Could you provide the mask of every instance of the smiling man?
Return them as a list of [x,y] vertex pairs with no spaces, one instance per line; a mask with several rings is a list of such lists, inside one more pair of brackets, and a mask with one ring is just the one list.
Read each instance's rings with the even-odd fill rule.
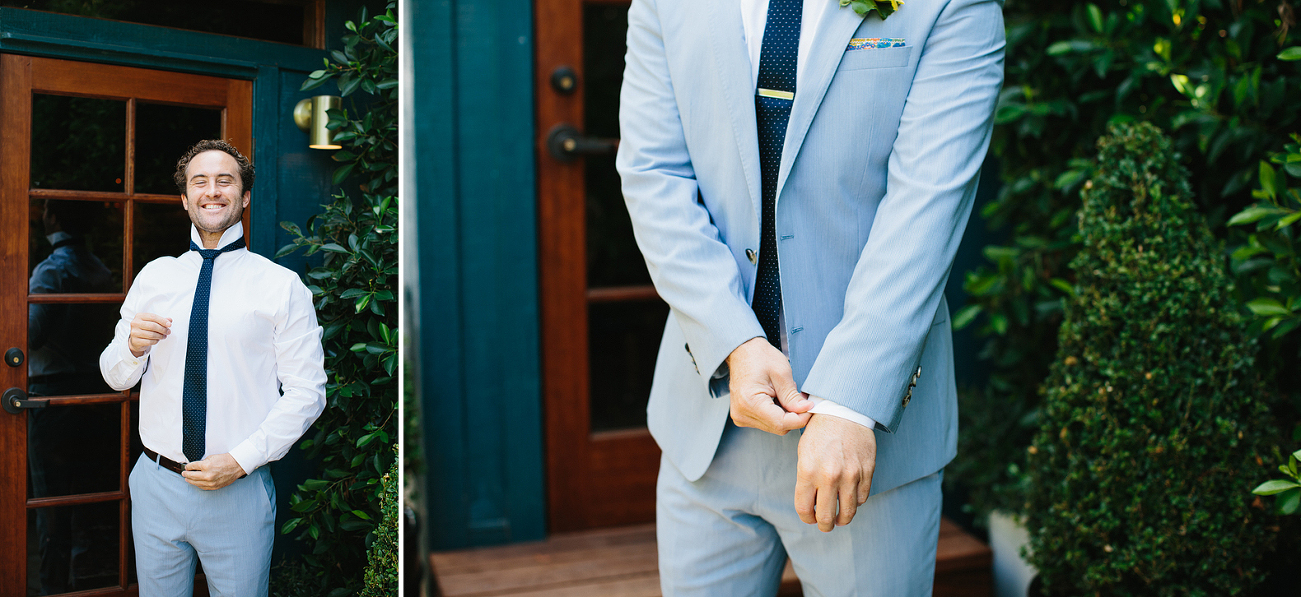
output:
[[322,412],[325,404],[322,336],[309,291],[295,273],[245,249],[241,217],[248,205],[255,172],[249,160],[224,140],[205,140],[190,148],[178,161],[175,180],[192,223],[189,251],[178,257],[158,258],[140,271],[126,296],[113,342],[100,355],[101,372],[110,386],[121,391],[140,383],[140,437],[145,449],[129,477],[140,596],[192,595],[196,563],[201,560],[211,595],[267,595],[275,515],[275,491],[267,464],[282,457]]

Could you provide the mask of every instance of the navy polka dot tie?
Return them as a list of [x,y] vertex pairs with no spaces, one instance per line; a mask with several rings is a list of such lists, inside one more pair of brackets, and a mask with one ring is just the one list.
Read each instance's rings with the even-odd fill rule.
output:
[[199,253],[203,260],[197,284],[190,316],[183,388],[183,452],[188,461],[200,461],[206,452],[206,424],[207,388],[208,317],[213,267],[217,255],[245,247],[245,240],[241,238],[219,249],[202,249],[191,240],[190,249]]
[[796,71],[802,12],[802,0],[770,0],[761,48],[757,91],[755,95],[762,191],[761,235],[756,285],[752,307],[770,343],[781,349],[779,318],[781,308],[781,291],[775,227],[776,190],[783,145],[796,86]]

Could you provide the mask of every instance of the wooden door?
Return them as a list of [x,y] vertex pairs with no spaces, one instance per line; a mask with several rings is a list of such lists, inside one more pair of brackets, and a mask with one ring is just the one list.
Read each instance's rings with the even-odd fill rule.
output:
[[137,432],[138,392],[112,392],[98,375],[98,355],[111,339],[119,307],[135,273],[157,256],[182,254],[187,248],[189,222],[172,179],[176,160],[189,145],[203,138],[224,137],[251,156],[251,82],[133,68],[0,54],[0,351],[7,351],[0,379],[6,402],[26,394],[32,408],[0,413],[0,555],[0,595],[48,594],[115,595],[136,593],[127,476],[141,449]]
[[539,0],[536,5],[536,79],[542,355],[550,530],[554,532],[653,521],[654,490],[660,452],[645,427],[645,410],[655,358],[668,309],[653,289],[643,258],[636,247],[613,162],[618,133],[617,112],[626,43],[628,1],[602,0]]

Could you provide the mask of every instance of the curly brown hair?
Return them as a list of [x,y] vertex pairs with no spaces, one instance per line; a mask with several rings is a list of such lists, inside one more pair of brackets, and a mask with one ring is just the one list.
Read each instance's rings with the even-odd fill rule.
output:
[[217,139],[201,140],[188,149],[177,162],[177,166],[174,176],[174,181],[180,193],[184,195],[186,191],[186,171],[191,160],[197,155],[206,151],[216,150],[224,152],[234,158],[238,165],[241,182],[241,192],[251,190],[255,177],[255,171],[252,163],[232,145],[224,140]]

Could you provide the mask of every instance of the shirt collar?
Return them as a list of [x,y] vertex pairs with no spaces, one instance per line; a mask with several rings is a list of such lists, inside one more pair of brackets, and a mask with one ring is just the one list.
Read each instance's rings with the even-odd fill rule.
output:
[[72,235],[63,231],[58,231],[45,236],[51,245],[57,244],[59,242],[72,238]]
[[[238,222],[224,231],[218,243],[216,248],[224,247],[238,239],[244,236],[242,222]],[[196,227],[192,223],[190,239],[199,247],[203,247],[203,242]]]

